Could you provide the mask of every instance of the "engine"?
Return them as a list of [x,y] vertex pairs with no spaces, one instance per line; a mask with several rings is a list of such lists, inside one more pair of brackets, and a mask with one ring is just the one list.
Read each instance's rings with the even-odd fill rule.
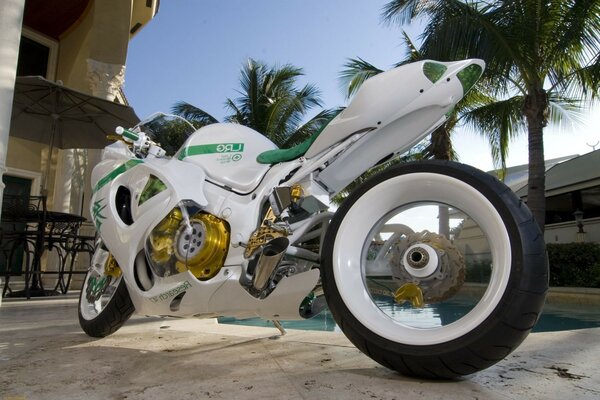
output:
[[175,208],[155,227],[147,238],[145,247],[148,263],[154,274],[160,277],[166,277],[189,270],[198,280],[208,280],[215,276],[223,266],[229,245],[230,235],[229,223],[208,213],[196,212],[190,215],[189,208],[181,206]]

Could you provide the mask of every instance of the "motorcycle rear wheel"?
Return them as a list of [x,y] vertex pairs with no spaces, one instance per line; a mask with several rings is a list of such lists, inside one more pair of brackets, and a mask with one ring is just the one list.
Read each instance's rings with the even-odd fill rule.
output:
[[[364,184],[347,199],[334,216],[324,242],[322,264],[323,284],[328,305],[339,327],[359,349],[379,363],[406,375],[433,379],[452,378],[480,371],[503,359],[521,343],[536,323],[543,306],[548,285],[548,270],[543,238],[529,210],[510,189],[493,177],[471,167],[452,162],[427,161],[406,164],[387,170]],[[439,224],[440,220],[447,219],[448,224]]]
[[99,243],[91,260],[91,264],[87,274],[80,294],[78,312],[80,326],[87,335],[94,337],[104,337],[116,332],[130,317],[135,309],[129,295],[119,267],[111,254],[103,245]]

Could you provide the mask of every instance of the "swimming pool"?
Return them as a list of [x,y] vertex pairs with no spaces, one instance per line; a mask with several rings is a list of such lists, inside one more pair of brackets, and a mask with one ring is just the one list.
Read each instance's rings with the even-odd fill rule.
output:
[[[552,304],[546,304],[539,320],[532,332],[543,332],[571,330],[600,327],[600,308],[596,305]],[[388,304],[379,304],[380,308],[386,308],[386,313],[401,313],[403,320],[406,320],[408,325],[422,327],[435,326],[442,323],[447,324],[459,318],[472,308],[472,304],[466,301],[456,301],[454,302],[446,302],[441,305],[427,306],[420,310],[415,310],[408,307],[392,303]],[[310,319],[297,321],[281,321],[284,328],[292,329],[341,332],[328,309]],[[268,327],[273,326],[271,322],[260,318],[238,319],[227,317],[218,318],[219,323],[230,324]]]

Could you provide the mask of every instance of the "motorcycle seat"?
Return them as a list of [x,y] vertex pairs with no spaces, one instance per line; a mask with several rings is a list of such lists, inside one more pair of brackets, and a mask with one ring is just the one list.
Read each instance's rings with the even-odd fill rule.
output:
[[274,164],[294,160],[304,155],[323,130],[321,129],[307,139],[303,142],[297,145],[287,149],[279,149],[269,150],[261,153],[257,156],[256,161],[261,164]]

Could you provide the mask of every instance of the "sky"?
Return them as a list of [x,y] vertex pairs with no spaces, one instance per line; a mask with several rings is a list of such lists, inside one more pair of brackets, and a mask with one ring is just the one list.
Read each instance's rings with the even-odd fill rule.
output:
[[[424,26],[419,24],[402,27],[381,22],[381,9],[388,0],[353,1],[343,0],[170,0],[161,2],[159,14],[130,41],[124,90],[130,103],[141,119],[157,111],[168,112],[177,101],[186,101],[199,107],[221,120],[226,113],[224,103],[227,98],[236,98],[241,67],[249,57],[273,65],[291,64],[302,68],[305,75],[299,84],[312,83],[320,89],[324,108],[333,108],[348,104],[338,76],[348,58],[360,57],[380,68],[387,69],[403,57],[405,49],[402,45],[402,28],[416,41]],[[600,106],[594,111],[588,111],[581,124],[559,130],[550,127],[545,129],[545,153],[547,159],[590,152],[593,144],[600,150]],[[462,129],[453,136],[453,142],[461,161],[489,171],[493,166],[488,144],[476,133]],[[527,142],[524,136],[511,143],[508,162],[509,166],[527,163]]]

